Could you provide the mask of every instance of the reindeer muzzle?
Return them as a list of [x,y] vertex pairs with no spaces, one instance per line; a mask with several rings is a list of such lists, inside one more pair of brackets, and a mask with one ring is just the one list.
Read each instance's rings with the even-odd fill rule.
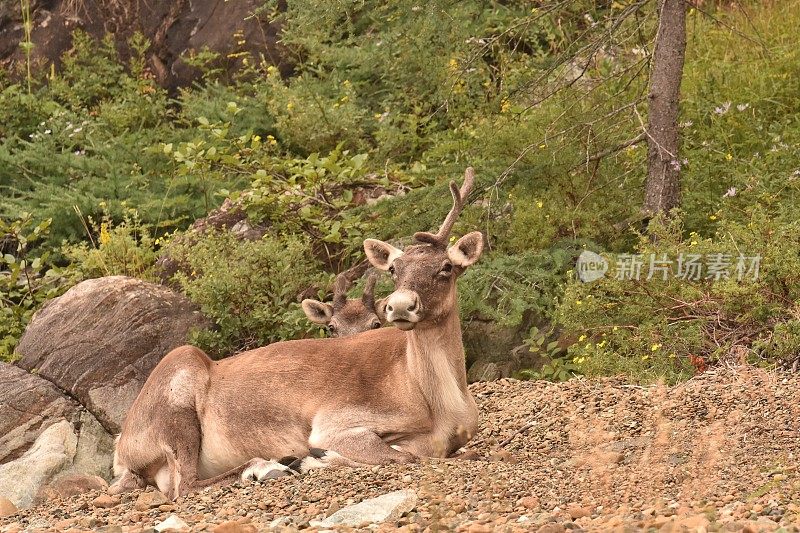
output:
[[385,312],[386,320],[403,331],[407,331],[412,330],[421,319],[420,310],[419,297],[415,292],[404,290],[399,290],[390,295],[387,299],[385,305]]

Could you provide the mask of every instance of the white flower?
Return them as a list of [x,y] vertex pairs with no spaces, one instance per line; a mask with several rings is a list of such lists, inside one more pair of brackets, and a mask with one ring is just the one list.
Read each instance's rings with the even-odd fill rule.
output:
[[742,112],[749,108],[751,104],[747,103],[742,103],[744,104],[739,104],[736,106],[738,111]]
[[730,187],[725,193],[722,198],[732,197],[736,196],[737,192],[737,191],[736,187]]
[[731,103],[732,102],[728,101],[722,104],[722,105],[715,108],[714,112],[719,115],[723,115],[727,113],[730,109]]
[[687,128],[692,126],[693,125],[693,121],[684,121],[686,122],[681,122],[679,123],[679,127],[683,128]]
[[47,129],[43,132],[46,134],[50,134],[52,133],[50,129]]

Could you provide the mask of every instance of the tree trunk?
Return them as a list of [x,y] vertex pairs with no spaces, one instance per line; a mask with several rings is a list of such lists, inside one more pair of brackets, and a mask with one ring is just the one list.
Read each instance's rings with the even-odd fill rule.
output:
[[679,141],[678,119],[679,111],[680,90],[686,46],[686,0],[658,0],[659,18],[658,30],[653,58],[653,65],[650,82],[648,122],[648,175],[645,191],[644,211],[649,215],[667,212],[680,204],[680,171],[681,163],[678,155]]

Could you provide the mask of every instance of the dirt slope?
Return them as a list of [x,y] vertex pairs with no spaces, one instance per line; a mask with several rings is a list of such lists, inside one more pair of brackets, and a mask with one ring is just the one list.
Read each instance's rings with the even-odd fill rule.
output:
[[675,387],[626,385],[622,380],[573,381],[562,384],[506,380],[472,385],[482,413],[481,431],[469,447],[485,460],[428,461],[418,464],[346,470],[317,471],[304,476],[206,491],[143,512],[135,509],[139,493],[128,494],[109,509],[93,507],[95,493],[22,512],[0,521],[0,530],[37,529],[96,529],[107,525],[106,531],[142,530],[175,513],[196,531],[213,530],[216,524],[237,520],[265,531],[275,520],[293,530],[351,503],[399,489],[414,488],[420,497],[416,509],[398,522],[381,525],[384,531],[407,525],[410,530],[520,531],[607,530],[627,526],[627,530],[654,527],[675,531],[773,531],[783,525],[787,531],[798,530],[793,524],[800,523],[800,478],[797,473],[797,458],[800,451],[800,393],[798,376],[737,367],[708,373]]

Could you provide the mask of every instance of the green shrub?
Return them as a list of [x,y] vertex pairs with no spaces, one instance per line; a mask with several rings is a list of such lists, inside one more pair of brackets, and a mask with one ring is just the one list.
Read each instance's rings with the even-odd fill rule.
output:
[[[576,280],[568,284],[556,314],[559,323],[581,337],[568,353],[587,375],[623,372],[646,381],[662,378],[672,382],[691,374],[693,369],[720,361],[785,365],[798,357],[792,348],[799,342],[794,325],[800,293],[800,260],[796,253],[786,253],[800,245],[800,223],[784,224],[756,212],[747,225],[723,220],[715,237],[703,239],[693,232],[685,241],[682,237],[682,226],[677,218],[668,226],[650,225],[657,242],[643,236],[636,249],[643,262],[641,279],[616,279],[613,263],[608,276],[586,284]],[[701,256],[702,271],[698,280],[679,278],[676,259],[682,255],[688,260],[693,255]],[[658,260],[665,256],[673,263],[666,280],[658,270],[652,279],[647,279],[650,255]],[[708,267],[717,257],[729,275],[718,278]],[[719,259],[720,252],[728,257]]]
[[14,356],[14,350],[33,314],[45,301],[58,295],[67,288],[59,272],[50,262],[50,254],[46,252],[37,253],[34,246],[47,236],[51,223],[50,219],[37,224],[28,214],[21,219],[16,221],[7,222],[0,218],[0,250],[5,251],[0,258],[0,361],[11,361]]
[[86,229],[91,240],[90,244],[82,243],[75,245],[66,245],[63,251],[65,257],[70,261],[72,274],[79,279],[86,279],[106,276],[121,275],[154,281],[153,269],[157,258],[156,245],[147,228],[143,226],[137,212],[133,211],[126,215],[121,223],[116,225],[108,215],[104,215],[100,223],[88,218],[86,222]]
[[257,347],[279,340],[293,339],[315,329],[305,319],[297,299],[299,294],[314,284],[321,285],[329,278],[320,272],[320,265],[311,255],[308,241],[298,237],[288,236],[279,239],[268,235],[257,241],[241,241],[229,233],[206,234],[195,243],[178,243],[168,247],[170,256],[186,267],[186,273],[179,272],[174,279],[186,295],[200,306],[203,313],[215,323],[216,329],[198,333],[193,341],[215,357],[227,356],[236,351]]

